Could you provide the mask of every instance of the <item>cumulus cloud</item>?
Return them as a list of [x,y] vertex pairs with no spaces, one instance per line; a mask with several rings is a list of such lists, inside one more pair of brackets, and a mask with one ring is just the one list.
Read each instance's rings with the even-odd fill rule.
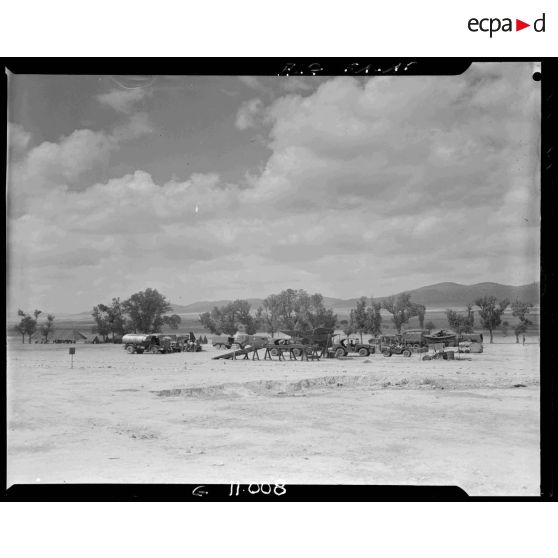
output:
[[20,151],[26,149],[31,139],[31,134],[24,129],[21,125],[14,123],[8,123],[8,132],[7,136],[8,140],[8,146],[13,150]]
[[244,102],[238,110],[235,123],[238,128],[242,130],[245,130],[249,128],[255,127],[259,119],[263,113],[263,104],[262,100],[258,98],[255,98]]
[[238,79],[245,85],[250,88],[263,92],[267,91],[267,87],[255,76],[239,76]]
[[96,95],[100,103],[108,106],[118,112],[129,113],[135,110],[137,104],[151,94],[151,90],[143,87],[136,87],[138,88],[124,89],[114,89],[107,93]]
[[292,93],[293,92],[306,92],[311,91],[315,89],[317,83],[321,82],[321,78],[310,79],[305,77],[304,78],[293,76],[279,76],[274,79],[277,79],[279,83],[281,88],[286,92]]
[[[24,156],[11,165],[9,173],[9,194],[13,213],[23,213],[33,201],[39,199],[49,190],[64,191],[76,189],[79,177],[99,165],[106,165],[113,153],[117,151],[124,142],[147,135],[154,130],[146,113],[137,113],[132,115],[123,123],[117,126],[110,132],[85,129],[76,130],[67,136],[62,136],[57,142],[45,141],[27,151]],[[15,137],[22,141],[29,143],[28,137],[18,130]]]
[[226,184],[217,173],[194,174],[187,179],[159,183],[142,170],[76,191],[67,186],[73,177],[92,164],[106,160],[123,139],[150,132],[151,124],[139,113],[129,120],[127,132],[119,127],[109,134],[79,130],[55,144],[42,144],[30,151],[23,168],[37,179],[47,177],[53,187],[28,200],[27,212],[12,219],[14,278],[29,271],[23,285],[32,291],[33,280],[70,290],[73,284],[101,278],[91,289],[92,302],[103,300],[109,286],[123,297],[148,285],[161,289],[174,300],[183,295],[192,299],[261,296],[286,287],[303,288],[333,296],[381,295],[440,281],[496,281],[518,283],[536,280],[538,265],[538,90],[527,65],[474,65],[463,77],[329,78],[308,96],[292,92],[266,104],[259,97],[245,102],[236,115],[236,126],[242,130],[257,125],[265,132],[271,154],[259,171],[247,173],[246,184]]
[[154,128],[148,114],[144,112],[139,112],[132,115],[126,123],[115,127],[111,135],[114,140],[119,141],[125,141],[134,139],[148,135],[154,131]]

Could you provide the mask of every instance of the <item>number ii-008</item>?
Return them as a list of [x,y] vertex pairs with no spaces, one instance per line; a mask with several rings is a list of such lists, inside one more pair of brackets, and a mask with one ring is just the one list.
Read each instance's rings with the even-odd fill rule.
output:
[[273,494],[280,497],[286,493],[286,489],[284,483],[266,484],[268,483],[258,484],[254,484],[244,485],[237,483],[230,485],[230,491],[229,496],[239,496],[242,494],[249,494],[254,495],[260,493],[266,495]]

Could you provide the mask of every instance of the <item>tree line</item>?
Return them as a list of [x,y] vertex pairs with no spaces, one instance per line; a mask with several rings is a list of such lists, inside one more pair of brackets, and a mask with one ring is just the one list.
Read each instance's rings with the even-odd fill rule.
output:
[[334,328],[338,318],[331,309],[325,308],[322,295],[318,293],[310,295],[304,290],[287,289],[277,294],[269,295],[253,315],[251,311],[251,306],[247,300],[236,300],[221,307],[214,307],[211,311],[200,314],[199,318],[202,325],[212,333],[219,335],[223,333],[234,335],[242,324],[248,334],[252,334],[258,331],[267,331],[272,337],[281,330],[311,330],[319,327]]
[[178,314],[166,315],[173,310],[172,306],[166,296],[160,293],[155,289],[149,288],[144,291],[134,293],[129,299],[122,301],[118,298],[113,298],[110,304],[98,304],[93,309],[92,315],[96,323],[95,332],[107,341],[110,335],[112,340],[120,338],[127,333],[158,333],[165,324],[175,331],[179,326],[182,320]]
[[[421,329],[435,329],[435,324],[431,322],[424,323],[426,306],[412,302],[410,292],[379,299],[360,297],[349,313],[349,317],[340,321],[334,311],[325,307],[323,296],[319,293],[310,294],[303,290],[287,289],[265,298],[260,306],[253,313],[249,301],[239,299],[199,315],[200,323],[212,333],[234,335],[242,325],[248,334],[264,331],[274,336],[277,332],[288,330],[307,331],[319,328],[341,328],[346,335],[359,334],[362,342],[363,334],[381,335],[383,322],[382,309],[390,314],[393,326],[399,334],[412,317],[417,317]],[[94,333],[102,336],[104,340],[121,338],[126,333],[158,333],[164,325],[177,330],[182,320],[177,314],[168,315],[173,310],[169,300],[155,289],[149,288],[131,295],[126,301],[115,297],[110,304],[102,303],[94,306],[92,313],[95,323]],[[467,305],[465,315],[451,309],[445,310],[448,326],[458,334],[473,332],[475,325],[475,312],[472,307],[477,305],[481,328],[489,331],[491,344],[494,331],[500,326],[505,334],[510,324],[501,318],[509,306],[518,322],[512,327],[518,344],[520,335],[524,334],[532,323],[528,317],[533,304],[517,300],[510,304],[508,299],[498,300],[493,296],[484,296]],[[26,334],[31,344],[31,337],[39,330],[45,342],[54,331],[54,315],[48,314],[45,321],[39,325],[38,321],[42,311],[36,310],[31,314],[18,310],[20,321],[14,328],[21,336],[24,344]]]
[[31,343],[31,338],[38,330],[42,338],[47,342],[49,335],[54,332],[54,324],[55,316],[51,314],[46,315],[46,321],[39,325],[38,321],[39,317],[43,312],[37,309],[31,314],[27,313],[20,309],[19,308],[18,313],[20,320],[15,326],[14,330],[22,336],[22,343],[25,343],[25,336],[28,335],[28,342]]
[[340,326],[346,334],[358,333],[362,338],[363,334],[381,335],[382,317],[380,310],[384,309],[392,314],[392,322],[399,333],[412,316],[418,316],[420,325],[424,327],[425,306],[412,302],[409,292],[385,298],[380,301],[362,296],[356,303],[356,307],[350,311],[348,320],[339,320],[333,310],[325,307],[323,296],[319,293],[310,294],[303,290],[286,289],[276,294],[272,294],[264,299],[261,306],[252,314],[249,302],[245,300],[237,300],[220,307],[214,307],[211,311],[200,314],[199,318],[202,325],[212,333],[218,335],[223,334],[234,335],[242,325],[249,335],[259,331],[265,331],[273,336],[280,331],[306,331],[322,328],[332,329]]
[[[433,330],[436,326],[431,320],[425,323],[426,307],[411,300],[411,294],[406,292],[378,300],[373,298],[361,297],[356,301],[355,307],[350,310],[348,318],[338,321],[337,315],[325,307],[322,294],[309,294],[304,290],[287,289],[265,298],[260,306],[253,313],[249,301],[239,299],[220,307],[215,306],[211,311],[200,314],[199,318],[202,325],[212,333],[218,335],[223,333],[233,336],[242,325],[248,334],[264,331],[274,336],[277,332],[290,330],[307,331],[321,327],[331,329],[337,327],[342,329],[346,335],[358,334],[362,340],[364,334],[381,335],[383,322],[382,309],[390,314],[393,326],[399,335],[412,318],[417,316],[420,329]],[[451,309],[446,309],[446,316],[449,327],[458,334],[473,332],[475,325],[475,305],[480,321],[480,326],[489,332],[491,344],[493,340],[493,332],[501,325],[506,327],[507,322],[502,322],[502,316],[511,303],[508,299],[498,300],[493,296],[484,296],[467,305],[465,315]],[[532,323],[527,317],[533,304],[517,300],[511,304],[512,315],[518,319],[513,329],[516,336],[516,342]]]
[[[500,326],[504,335],[506,335],[509,327],[509,322],[501,320],[507,308],[510,307],[512,312],[512,316],[516,317],[517,321],[513,328],[514,333],[516,337],[516,343],[519,343],[519,336],[524,334],[533,322],[528,317],[533,304],[529,302],[524,302],[517,299],[512,303],[506,298],[499,301],[493,296],[485,296],[475,300],[473,304],[480,308],[478,312],[481,327],[489,332],[490,339],[490,343],[493,343],[493,333]],[[457,333],[469,333],[473,331],[474,327],[474,313],[472,309],[473,303],[467,306],[467,312],[465,316],[453,310],[447,309],[446,314],[449,326]]]

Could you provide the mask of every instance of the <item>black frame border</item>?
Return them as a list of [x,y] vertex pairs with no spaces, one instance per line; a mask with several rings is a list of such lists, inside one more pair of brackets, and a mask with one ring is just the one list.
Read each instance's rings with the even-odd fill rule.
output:
[[[471,497],[458,487],[429,486],[351,485],[286,485],[286,493],[280,496],[248,493],[248,485],[241,485],[243,492],[239,496],[229,497],[230,485],[138,484],[96,484],[14,485],[4,490],[3,499],[8,501],[77,502],[145,501],[150,502],[191,501],[280,501],[338,502],[389,501],[407,502],[448,501],[548,501],[557,499],[558,473],[555,443],[558,437],[556,376],[551,348],[553,334],[557,331],[556,294],[558,289],[556,267],[558,237],[555,226],[558,216],[557,174],[558,96],[558,59],[545,57],[535,58],[462,57],[458,58],[372,58],[290,57],[252,58],[6,58],[1,60],[4,69],[0,91],[5,104],[0,123],[7,129],[7,73],[85,75],[154,75],[353,76],[371,77],[375,75],[457,75],[464,72],[472,62],[541,62],[541,250],[540,381],[541,493],[539,497]],[[6,353],[4,353],[3,380],[0,393],[3,409],[0,426],[4,440],[2,444],[4,479],[7,453]],[[0,147],[6,153],[6,134],[1,134]],[[4,196],[4,215],[6,215],[6,200]]]

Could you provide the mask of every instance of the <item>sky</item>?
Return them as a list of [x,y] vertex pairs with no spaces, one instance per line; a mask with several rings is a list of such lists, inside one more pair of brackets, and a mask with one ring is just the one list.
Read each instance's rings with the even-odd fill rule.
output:
[[290,287],[334,297],[383,296],[439,282],[524,284],[539,280],[540,186],[540,82],[533,81],[531,63],[475,63],[461,76],[287,77],[217,76],[78,76],[8,75],[8,311],[81,312],[117,296],[124,298],[151,286],[178,305],[204,300],[263,297]]

